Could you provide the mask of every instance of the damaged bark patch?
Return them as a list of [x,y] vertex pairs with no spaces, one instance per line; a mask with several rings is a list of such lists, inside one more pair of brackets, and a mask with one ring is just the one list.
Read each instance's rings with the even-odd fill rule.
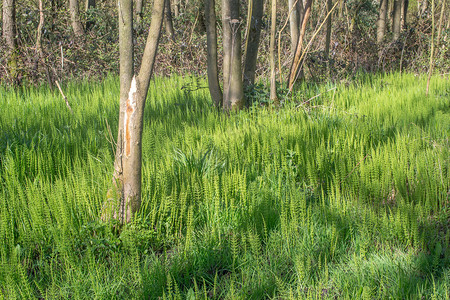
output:
[[131,83],[131,84],[128,98],[126,102],[126,109],[124,121],[124,129],[125,138],[124,136],[125,146],[125,156],[128,158],[131,152],[131,144],[132,132],[130,127],[131,125],[131,120],[134,113],[136,109],[136,95],[137,97],[136,80],[134,76]]

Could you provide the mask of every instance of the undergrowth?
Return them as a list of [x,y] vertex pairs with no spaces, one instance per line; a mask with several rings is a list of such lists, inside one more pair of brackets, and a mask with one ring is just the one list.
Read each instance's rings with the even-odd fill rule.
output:
[[70,83],[63,88],[75,112],[72,116],[58,93],[44,88],[0,88],[0,299],[30,298],[115,299],[145,298],[156,299],[249,299],[344,298],[449,299],[450,279],[449,141],[450,127],[450,85],[448,79],[433,76],[429,96],[425,95],[426,78],[407,74],[366,77],[347,85],[305,85],[293,94],[284,96],[281,108],[256,103],[249,109],[228,116],[214,111],[204,82],[189,78],[156,79],[152,82],[146,109],[143,145],[143,196],[141,209],[131,224],[101,223],[99,216],[112,176],[119,94],[118,79],[110,77],[101,83]]

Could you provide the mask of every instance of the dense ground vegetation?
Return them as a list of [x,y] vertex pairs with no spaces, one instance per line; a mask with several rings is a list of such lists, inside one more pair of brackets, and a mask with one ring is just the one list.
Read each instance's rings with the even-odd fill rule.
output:
[[450,184],[450,85],[447,77],[432,77],[429,96],[425,95],[426,77],[408,74],[381,76],[364,76],[349,84],[305,85],[293,94],[284,95],[279,108],[262,102],[268,91],[259,89],[252,108],[226,116],[212,107],[205,82],[191,78],[155,79],[151,84],[146,112],[143,145],[143,202],[139,213],[130,224],[102,223],[99,216],[111,179],[119,94],[118,79],[111,77],[100,83],[68,83],[64,88],[75,114],[69,112],[59,94],[44,87],[0,88],[0,277],[0,298],[94,299],[135,298],[213,298],[217,299],[304,298],[449,298],[450,267],[450,211],[449,206]]

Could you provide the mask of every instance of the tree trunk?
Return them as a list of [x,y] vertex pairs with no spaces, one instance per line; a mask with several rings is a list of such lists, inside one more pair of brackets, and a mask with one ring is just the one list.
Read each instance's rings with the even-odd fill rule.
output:
[[168,34],[169,39],[173,41],[175,37],[174,28],[172,19],[171,6],[170,0],[165,0],[165,9],[164,17],[165,29],[167,36]]
[[298,73],[298,71],[301,65],[303,60],[302,55],[302,51],[303,41],[306,30],[306,26],[310,16],[311,12],[311,8],[312,0],[307,0],[306,4],[305,5],[305,11],[301,29],[300,34],[293,61],[290,70],[288,82],[288,86],[289,90],[292,90],[295,81]]
[[224,68],[224,97],[223,101],[224,109],[228,111],[242,108],[243,104],[243,85],[242,78],[241,55],[241,25],[239,11],[239,0],[222,0],[223,20],[223,30]]
[[222,107],[223,101],[223,96],[219,82],[217,60],[217,40],[216,23],[215,4],[215,0],[205,0],[205,16],[207,39],[207,64],[208,82],[210,94],[214,104],[218,109]]
[[394,0],[393,17],[393,30],[392,28],[393,34],[393,41],[397,41],[400,36],[401,28],[401,0]]
[[331,40],[331,29],[332,23],[330,11],[332,10],[332,0],[327,0],[327,14],[329,14],[327,19],[326,32],[325,51],[324,55],[327,62],[328,65],[329,56],[329,52]]
[[[224,91],[223,100],[225,100],[227,91],[229,84],[230,75],[231,57],[231,52],[232,38],[230,22],[229,16],[229,12],[226,11],[228,5],[229,8],[228,0],[222,0],[222,35],[223,57],[222,65],[223,81],[223,87]],[[225,102],[223,104],[225,107]]]
[[383,41],[386,29],[386,22],[388,7],[389,0],[381,0],[380,6],[378,19],[377,22],[377,41],[378,45],[381,45]]
[[78,1],[79,0],[69,0],[69,9],[71,18],[72,26],[75,36],[80,37],[84,35],[84,30],[80,20],[79,14]]
[[260,34],[262,25],[263,5],[263,0],[251,0],[252,5],[250,21],[249,22],[245,53],[244,62],[244,84],[245,88],[249,87],[254,85],[255,79],[255,75],[257,58],[260,38]]
[[42,66],[43,67],[46,74],[47,80],[50,88],[52,88],[53,84],[51,76],[50,71],[45,62],[45,57],[44,52],[42,48],[42,33],[45,21],[44,6],[44,0],[39,0],[39,16],[40,16],[37,30],[36,43],[36,68],[39,63],[37,62],[40,61]]
[[180,5],[180,0],[175,0],[174,3],[174,14],[175,18],[178,18],[179,16],[180,11],[179,13]]
[[429,93],[429,90],[431,78],[433,72],[433,68],[434,48],[434,42],[435,22],[435,11],[434,13],[435,5],[434,0],[432,0],[431,4],[432,8],[431,6],[432,13],[431,11],[432,19],[432,26],[431,45],[431,49],[429,66],[427,82],[426,89],[426,95],[430,94]]
[[139,25],[141,23],[143,15],[143,1],[145,0],[136,0],[136,6],[135,11],[136,17],[136,21]]
[[275,43],[276,23],[277,1],[278,0],[272,0],[271,15],[270,43],[269,49],[270,55],[270,65],[271,69],[270,82],[270,100],[274,102],[278,101],[277,95],[276,84],[276,77],[275,54]]
[[[296,0],[289,0],[288,4],[289,10],[291,13],[289,17],[290,26],[291,42],[291,48],[294,52],[295,50],[296,45],[297,46],[299,34],[300,24],[300,15],[298,10],[297,7],[293,8],[293,6]],[[302,0],[298,0],[297,3],[302,3]]]
[[164,9],[164,0],[155,0],[153,8],[152,19],[143,56],[140,70],[137,76],[133,72],[133,43],[132,0],[119,0],[119,40],[120,62],[120,79],[121,91],[118,139],[115,164],[113,191],[108,191],[108,198],[102,212],[102,219],[108,219],[112,217],[122,222],[129,222],[134,214],[138,211],[141,201],[141,182],[143,114],[151,75],[153,70],[162,24]]
[[[290,16],[289,15],[290,20],[291,44],[292,61],[293,61],[296,50],[298,43],[299,34],[300,28],[300,24],[302,24],[304,16],[303,0],[298,0],[295,8],[292,8],[292,5],[294,5],[296,0],[289,0],[289,11],[293,10]],[[296,78],[304,78],[304,74],[303,69],[300,69],[297,75],[296,73]]]
[[7,51],[6,55],[7,59],[7,69],[12,82],[17,83],[18,73],[18,55],[16,33],[16,19],[15,4],[15,0],[3,0],[3,38],[7,47]]
[[407,15],[409,3],[409,0],[402,0],[402,15],[401,24],[401,28],[405,29],[407,25]]
[[446,0],[444,0],[442,1],[440,17],[439,21],[438,30],[437,41],[439,44],[441,35],[442,28],[442,24],[444,16],[444,12],[446,4]]

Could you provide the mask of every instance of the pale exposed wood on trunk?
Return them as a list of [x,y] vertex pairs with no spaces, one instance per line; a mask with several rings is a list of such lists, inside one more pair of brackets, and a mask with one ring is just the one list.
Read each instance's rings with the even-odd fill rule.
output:
[[152,19],[139,72],[136,76],[133,71],[132,14],[132,0],[119,0],[119,14],[121,93],[118,141],[114,175],[114,187],[110,191],[102,212],[102,219],[115,218],[123,222],[129,222],[134,214],[139,210],[141,199],[141,181],[143,117],[146,98],[155,60],[162,25],[164,10],[164,0],[155,0],[152,15]]
[[223,97],[222,91],[219,82],[219,75],[217,61],[217,37],[216,24],[215,1],[213,0],[205,0],[205,18],[207,38],[207,64],[208,82],[210,94],[214,104],[218,109],[222,107]]

